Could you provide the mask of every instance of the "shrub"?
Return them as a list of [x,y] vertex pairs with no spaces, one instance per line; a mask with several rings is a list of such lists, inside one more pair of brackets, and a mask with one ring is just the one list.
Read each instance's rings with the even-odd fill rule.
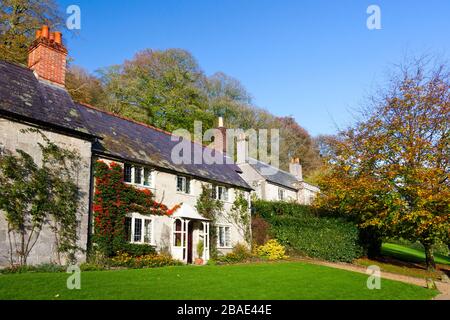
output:
[[10,267],[0,270],[0,273],[6,274],[15,273],[38,272],[41,273],[45,273],[64,272],[67,268],[64,266],[52,263],[42,263],[44,264],[34,265],[28,265],[22,266],[18,265],[16,266]]
[[270,240],[265,244],[256,248],[256,252],[258,256],[269,260],[278,260],[282,259],[287,258],[286,254],[285,253],[285,247],[278,242],[277,240],[273,239],[271,240]]
[[120,252],[114,257],[110,259],[111,266],[118,266],[132,268],[157,267],[168,266],[183,265],[180,261],[172,259],[172,257],[168,255],[164,254],[159,254],[153,253],[135,257],[132,256],[128,253],[124,252]]
[[254,212],[266,220],[271,226],[270,231],[271,235],[288,248],[293,253],[304,255],[314,258],[318,258],[333,261],[339,261],[350,262],[362,256],[364,251],[360,243],[359,234],[359,230],[355,223],[336,217],[322,216],[311,207],[293,203],[260,201],[258,200],[253,203]]
[[80,266],[80,271],[102,271],[108,269],[108,267],[107,265],[92,263],[82,263]]
[[197,253],[199,258],[202,258],[203,256],[204,247],[204,243],[203,241],[199,241],[197,244]]
[[231,252],[227,254],[216,258],[216,262],[223,263],[236,263],[243,262],[251,258],[252,258],[252,254],[246,245],[238,243],[239,244],[236,244]]
[[256,216],[252,218],[252,224],[251,222],[252,232],[252,238],[253,242],[257,245],[262,245],[268,241],[269,239],[269,234],[270,224],[265,221],[261,216],[257,215]]
[[180,261],[172,259],[173,258],[169,255],[163,254],[151,254],[135,258],[135,266],[139,268],[146,267],[154,267],[173,266],[184,265]]
[[154,247],[150,245],[144,244],[140,244],[126,243],[121,246],[120,252],[126,253],[133,257],[137,257],[141,256],[146,255],[156,254],[156,251]]

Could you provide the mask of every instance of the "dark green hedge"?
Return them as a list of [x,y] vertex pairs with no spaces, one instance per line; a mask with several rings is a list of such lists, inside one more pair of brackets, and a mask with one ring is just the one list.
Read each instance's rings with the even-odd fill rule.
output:
[[338,261],[349,262],[362,256],[365,253],[359,239],[359,230],[355,224],[340,218],[323,216],[313,210],[311,207],[292,203],[259,201],[254,201],[252,204],[254,215],[259,215],[271,225],[270,232],[273,237],[277,239],[291,250],[297,253],[310,257],[323,259],[331,261]]
[[120,248],[120,252],[127,253],[133,257],[136,257],[151,254],[155,254],[156,252],[155,248],[153,246],[145,244],[124,243]]

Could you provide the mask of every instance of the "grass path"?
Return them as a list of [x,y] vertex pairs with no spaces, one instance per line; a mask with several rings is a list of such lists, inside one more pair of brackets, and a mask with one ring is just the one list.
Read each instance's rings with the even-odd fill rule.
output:
[[83,272],[81,278],[81,290],[67,290],[66,285],[67,273],[35,273],[0,275],[0,299],[196,299],[352,299],[432,299],[438,292],[408,284],[382,279],[382,290],[370,290],[366,288],[367,275],[301,262],[281,262],[279,263],[249,264],[225,266],[209,266],[201,267],[189,266],[134,270],[101,271]]
[[[403,261],[419,263],[425,263],[425,254],[423,250],[413,248],[402,245],[389,243],[384,243],[382,247],[382,253],[383,255],[392,257]],[[434,253],[436,264],[443,264],[450,265],[450,257],[440,254]]]

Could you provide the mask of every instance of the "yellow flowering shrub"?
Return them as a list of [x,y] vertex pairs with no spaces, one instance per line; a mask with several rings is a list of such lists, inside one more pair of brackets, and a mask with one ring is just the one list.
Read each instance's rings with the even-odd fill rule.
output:
[[111,262],[115,265],[126,265],[131,261],[133,260],[133,257],[129,254],[125,252],[117,252],[116,257],[115,255],[112,259],[111,257]]
[[260,257],[265,258],[269,260],[278,260],[287,258],[285,247],[278,242],[277,240],[273,239],[268,241],[263,245],[256,247],[256,254]]

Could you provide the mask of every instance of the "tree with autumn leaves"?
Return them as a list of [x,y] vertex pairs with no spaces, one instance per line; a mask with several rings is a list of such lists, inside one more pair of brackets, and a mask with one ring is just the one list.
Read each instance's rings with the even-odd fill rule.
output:
[[318,205],[355,219],[371,245],[373,254],[380,248],[382,237],[397,237],[420,242],[425,248],[427,269],[435,269],[433,246],[439,243],[449,244],[450,220],[450,190],[449,167],[450,151],[449,147],[450,105],[450,75],[445,66],[431,66],[423,58],[399,67],[399,72],[391,78],[388,88],[381,91],[371,99],[371,105],[363,110],[361,119],[351,128],[341,131],[336,137],[327,137],[325,143],[327,152],[325,168],[319,180],[322,193],[318,201]]

